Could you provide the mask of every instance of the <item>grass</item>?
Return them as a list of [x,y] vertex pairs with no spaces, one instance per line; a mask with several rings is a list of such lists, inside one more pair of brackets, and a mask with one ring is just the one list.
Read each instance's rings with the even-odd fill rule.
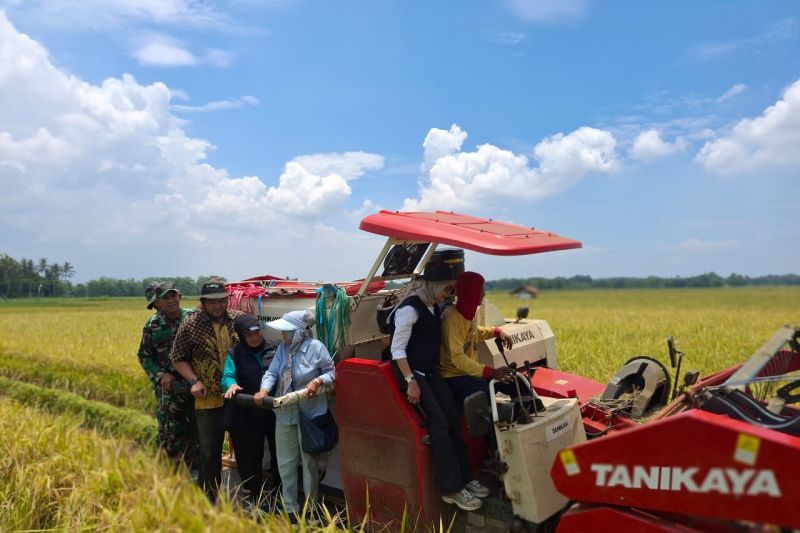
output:
[[154,409],[154,397],[147,378],[138,363],[137,354],[143,325],[152,312],[146,309],[144,298],[138,299],[66,299],[8,300],[0,301],[0,375],[44,386],[62,389],[99,401],[104,401],[117,406],[151,413]]
[[514,316],[518,306],[530,306],[530,318],[541,318],[547,320],[556,337],[559,367],[563,370],[583,375],[605,383],[623,362],[637,355],[650,355],[668,365],[666,336],[673,335],[677,349],[686,353],[683,368],[700,370],[704,374],[746,360],[781,326],[787,323],[800,325],[800,287],[746,287],[733,289],[600,290],[574,291],[549,291],[532,300],[519,300],[505,293],[491,292],[488,297],[507,316]]
[[[82,428],[80,417],[43,415],[40,411],[0,397],[0,445],[5,450],[0,459],[0,531],[60,530],[72,531],[248,531],[258,527],[250,516],[238,510],[228,501],[222,501],[218,507],[213,507],[185,475],[174,475],[169,465],[161,457],[141,450],[123,441],[108,438]],[[281,519],[269,517],[262,528],[274,531],[284,531],[288,528]]]
[[[173,473],[168,465],[151,447],[155,430],[153,393],[136,357],[143,324],[151,312],[146,310],[143,299],[0,300],[0,444],[5,452],[0,457],[0,531],[42,530],[203,531],[288,530],[285,517],[271,517],[263,524],[226,501],[213,508],[189,481],[185,472]],[[605,382],[625,361],[636,355],[651,355],[667,364],[666,335],[674,336],[678,349],[687,353],[683,369],[694,368],[707,373],[747,359],[783,323],[800,324],[800,287],[751,287],[732,289],[547,291],[534,300],[519,300],[499,291],[488,295],[507,317],[522,305],[531,307],[530,317],[547,319],[557,338],[559,368]],[[319,531],[335,531],[336,523],[329,519]]]
[[155,443],[156,431],[155,418],[140,412],[115,406],[104,402],[89,400],[70,392],[57,389],[46,388],[10,379],[0,376],[0,389],[3,395],[29,405],[57,414],[70,414],[85,427],[97,429],[110,436],[135,442],[145,446],[151,446]]

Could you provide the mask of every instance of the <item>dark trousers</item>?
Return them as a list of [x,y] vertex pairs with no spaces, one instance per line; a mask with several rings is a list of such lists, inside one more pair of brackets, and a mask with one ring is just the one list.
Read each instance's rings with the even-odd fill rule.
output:
[[194,398],[188,393],[177,393],[164,391],[159,384],[155,389],[155,394],[157,402],[156,415],[158,426],[158,443],[166,452],[169,458],[175,462],[176,466],[182,461],[190,468],[196,468],[198,464],[198,450],[195,419]]
[[263,484],[262,475],[262,468],[264,453],[264,441],[266,436],[268,441],[271,454],[270,466],[273,479],[276,484],[280,481],[275,453],[275,414],[271,411],[264,411],[260,409],[243,407],[237,413],[236,423],[230,432],[235,453],[237,468],[244,487],[249,490],[252,501],[257,502],[260,498]]
[[[472,376],[455,376],[457,377],[444,378],[457,403],[459,412],[463,412],[463,402],[467,397],[476,392],[483,392],[489,399],[489,380]],[[503,383],[495,382],[495,392],[500,392],[509,396],[516,405],[518,403],[517,399],[518,395],[516,387],[513,382],[509,383]],[[528,402],[530,402],[530,394],[528,389],[521,385],[520,391],[526,404],[529,409],[533,409]],[[521,374],[517,374],[517,379],[524,379]]]
[[458,376],[456,377],[444,378],[451,391],[459,407],[459,411],[462,411],[463,400],[475,392],[484,392],[488,398],[489,394],[489,381],[482,378],[470,376]]
[[426,418],[425,422],[431,438],[431,452],[433,465],[440,492],[446,494],[458,491],[472,479],[468,464],[468,456],[461,429],[460,413],[451,391],[444,379],[438,373],[423,377],[415,371],[416,380],[421,390],[420,405]]
[[223,407],[208,409],[196,409],[196,415],[200,462],[200,484],[207,494],[214,500],[221,482],[221,457],[224,439],[224,431],[222,423]]

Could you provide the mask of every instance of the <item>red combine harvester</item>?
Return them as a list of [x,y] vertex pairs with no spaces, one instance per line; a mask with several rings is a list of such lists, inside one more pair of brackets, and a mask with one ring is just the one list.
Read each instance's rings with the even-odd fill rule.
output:
[[[521,318],[505,321],[495,307],[486,301],[478,313],[479,323],[500,327],[516,341],[509,352],[490,340],[481,345],[477,356],[483,364],[513,366],[517,377],[517,395],[474,395],[464,401],[464,425],[471,462],[477,476],[495,489],[478,512],[458,512],[442,503],[433,480],[427,434],[420,414],[403,397],[389,364],[380,360],[388,340],[376,317],[401,296],[403,289],[387,289],[384,282],[416,278],[437,255],[436,246],[447,245],[493,255],[512,256],[579,248],[582,243],[544,231],[449,212],[417,213],[381,211],[362,220],[360,229],[389,238],[364,280],[340,284],[295,282],[268,276],[229,284],[232,305],[268,320],[292,309],[313,308],[332,319],[318,323],[317,336],[334,343],[337,365],[335,408],[341,439],[331,459],[322,492],[344,495],[351,520],[395,529],[404,521],[420,528],[450,524],[458,531],[775,531],[800,528],[800,506],[792,504],[800,493],[800,413],[793,404],[800,402],[800,330],[785,325],[745,363],[702,378],[692,370],[680,375],[683,355],[667,340],[674,377],[657,360],[639,356],[625,363],[607,385],[558,370],[554,335],[545,321]],[[275,407],[290,400],[276,398]]]

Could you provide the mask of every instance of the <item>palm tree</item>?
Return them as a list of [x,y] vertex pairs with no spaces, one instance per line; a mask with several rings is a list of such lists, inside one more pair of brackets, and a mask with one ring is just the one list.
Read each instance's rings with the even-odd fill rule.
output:
[[62,277],[66,280],[70,278],[75,274],[75,270],[73,266],[69,262],[65,261],[61,267],[61,273]]
[[36,270],[39,274],[40,275],[44,277],[46,274],[48,270],[48,266],[47,261],[45,258],[40,258],[36,266]]
[[48,266],[46,273],[46,278],[51,281],[51,289],[52,291],[51,296],[56,296],[56,285],[58,282],[58,280],[61,276],[61,266],[57,262]]

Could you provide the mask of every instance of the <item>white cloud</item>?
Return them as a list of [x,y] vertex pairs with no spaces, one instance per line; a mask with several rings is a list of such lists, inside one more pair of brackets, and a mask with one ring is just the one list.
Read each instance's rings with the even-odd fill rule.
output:
[[480,205],[488,198],[504,198],[528,200],[543,198],[557,193],[575,184],[589,174],[595,172],[611,172],[617,168],[616,142],[609,132],[587,127],[583,127],[566,135],[559,133],[543,140],[532,150],[539,167],[530,166],[528,157],[488,144],[481,145],[473,152],[460,151],[467,134],[454,124],[449,130],[431,129],[424,143],[425,150],[423,168],[425,175],[420,185],[419,199],[405,199],[403,210],[424,210],[437,208],[466,209]]
[[722,174],[732,174],[767,168],[800,168],[800,152],[797,148],[800,144],[800,79],[785,90],[782,99],[765,109],[761,116],[742,120],[736,124],[728,134],[705,144],[694,159],[708,170]]
[[500,44],[513,46],[519,44],[527,39],[527,34],[522,32],[506,31],[508,32],[501,32],[495,35],[491,40],[496,43]]
[[226,67],[230,65],[233,60],[232,54],[226,51],[214,48],[206,49],[206,51],[204,55],[203,62],[210,65],[218,67]]
[[165,36],[161,36],[138,47],[132,53],[133,57],[142,65],[146,66],[167,67],[194,66],[200,62],[192,52],[182,44]]
[[186,112],[210,112],[223,110],[236,109],[251,106],[256,106],[260,104],[259,98],[252,96],[246,95],[241,97],[224,100],[219,100],[210,102],[197,106],[181,104],[174,104],[170,106],[173,111]]
[[131,54],[138,63],[144,66],[168,68],[175,67],[192,67],[202,65],[209,65],[217,67],[226,67],[231,63],[232,57],[229,53],[216,49],[207,49],[204,53],[198,54],[193,52],[182,41],[161,33],[146,32],[143,36],[138,36]]
[[220,27],[230,20],[225,14],[226,6],[220,2],[210,2],[203,0],[28,0],[24,2],[17,2],[8,7],[15,9],[22,9],[41,19],[53,24],[60,24],[73,28],[90,28],[101,31],[115,31],[121,26],[133,23],[141,23],[178,26],[182,28],[191,27],[203,28]]
[[739,94],[743,93],[746,89],[746,85],[739,83],[734,85],[726,91],[719,97],[716,100],[717,103],[720,103],[730,99]]
[[644,161],[649,161],[676,153],[681,151],[686,148],[687,143],[682,137],[678,137],[673,143],[665,142],[661,137],[661,133],[655,129],[650,129],[639,134],[634,141],[631,151],[631,157]]
[[[240,245],[244,251],[255,232],[260,240],[280,248],[291,244],[289,237],[301,239],[309,248],[278,258],[259,245],[261,261],[248,264],[251,273],[267,258],[283,274],[300,275],[291,264],[318,260],[314,239],[323,238],[314,226],[328,214],[337,211],[352,195],[348,182],[383,166],[383,156],[361,152],[314,154],[288,161],[281,176],[271,182],[256,176],[233,177],[205,162],[214,146],[206,140],[190,137],[184,129],[186,122],[171,113],[170,99],[189,96],[160,82],[142,86],[128,73],[94,86],[53,66],[44,47],[16,30],[0,11],[0,177],[5,191],[0,197],[0,223],[8,250],[36,256],[45,248],[49,257],[62,256],[80,265],[81,276],[107,274],[123,276],[149,272],[206,273],[230,264],[230,255],[218,251]],[[242,105],[257,104],[256,97],[238,98]],[[209,245],[215,245],[214,254],[206,252]]]
[[583,17],[588,10],[588,0],[505,0],[513,14],[525,22],[540,23],[548,23],[579,19]]
[[364,152],[359,151],[355,152],[346,152],[341,154],[333,153],[328,153],[299,156],[293,160],[310,172],[319,175],[337,174],[348,181],[359,177],[369,171],[374,171],[382,169],[385,161],[383,156]]
[[797,40],[800,35],[800,20],[796,18],[789,18],[770,23],[761,33],[751,36],[733,40],[701,43],[690,48],[689,53],[697,59],[703,61],[716,60],[737,52],[753,54],[770,54],[778,48]]

